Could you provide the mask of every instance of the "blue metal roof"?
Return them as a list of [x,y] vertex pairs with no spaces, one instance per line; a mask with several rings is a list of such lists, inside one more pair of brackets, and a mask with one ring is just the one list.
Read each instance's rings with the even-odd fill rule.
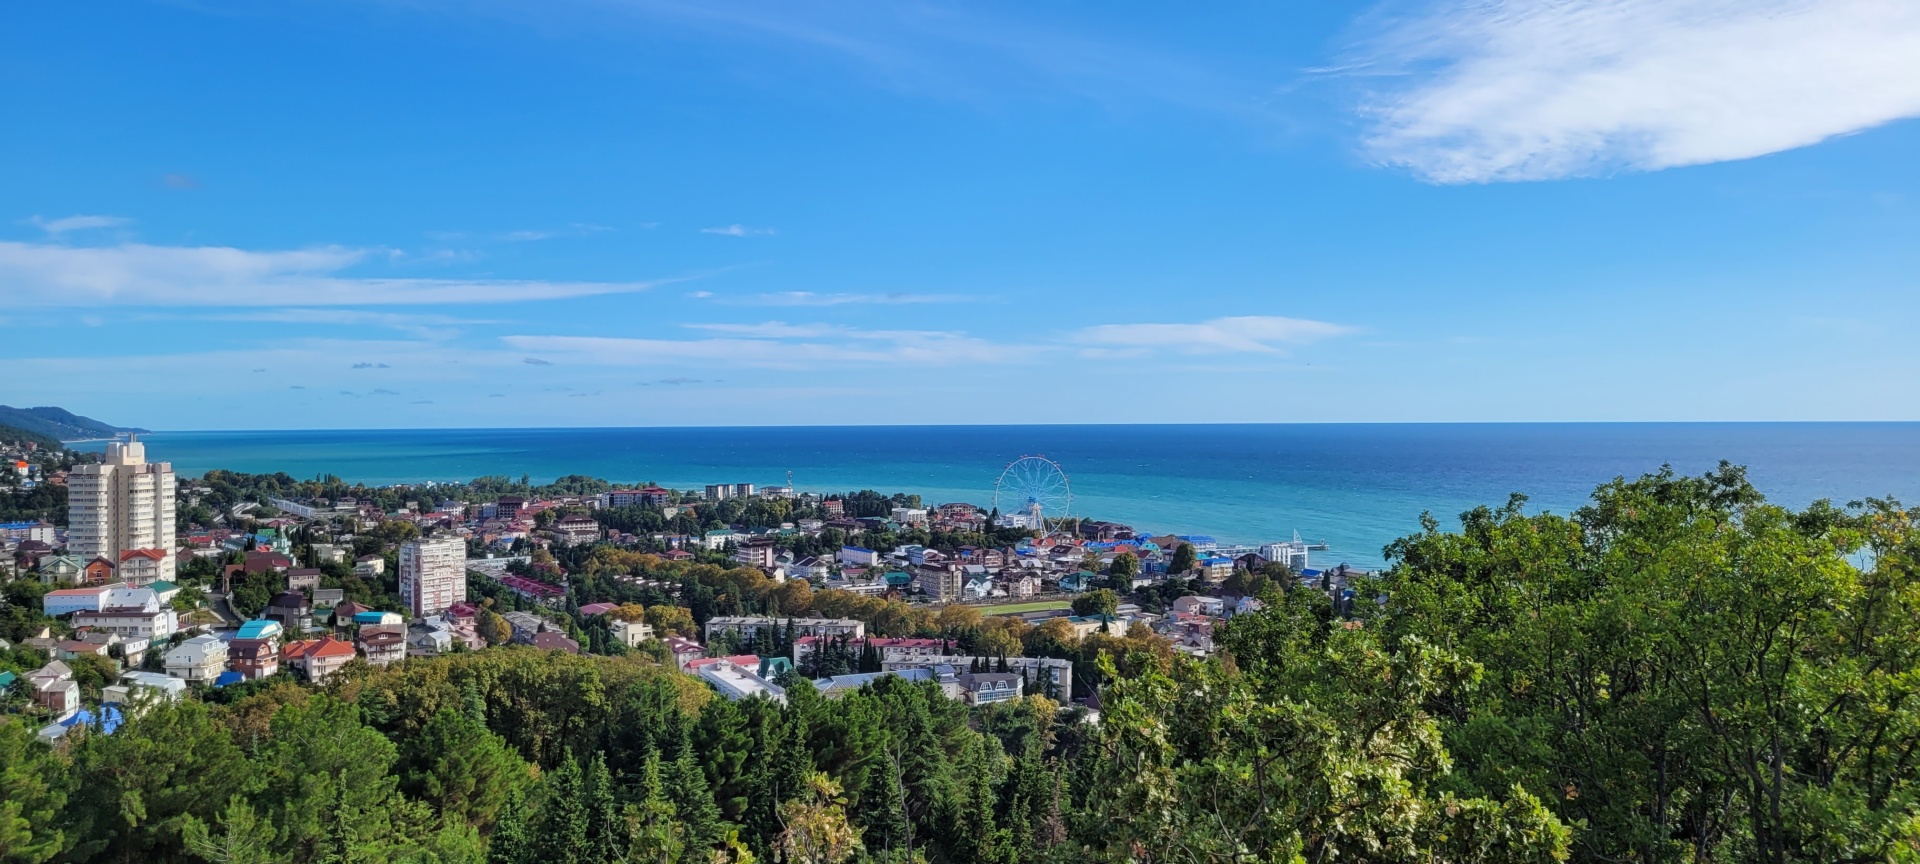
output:
[[279,633],[282,629],[279,623],[275,621],[260,619],[245,621],[238,630],[235,638],[246,639],[262,639]]

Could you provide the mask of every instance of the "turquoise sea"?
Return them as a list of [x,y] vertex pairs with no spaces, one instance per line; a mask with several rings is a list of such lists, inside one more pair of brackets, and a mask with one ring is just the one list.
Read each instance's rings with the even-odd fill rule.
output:
[[1920,423],[1725,424],[1375,424],[493,429],[322,431],[179,431],[148,434],[148,454],[192,476],[213,468],[313,477],[327,472],[370,484],[463,480],[482,475],[531,476],[537,483],[572,473],[687,488],[716,482],[784,485],[789,470],[801,491],[883,490],[919,493],[930,503],[960,500],[989,505],[1002,467],[1023,455],[1039,454],[1059,462],[1070,479],[1074,513],[1164,533],[1209,534],[1223,541],[1253,543],[1301,536],[1331,544],[1314,562],[1379,566],[1383,545],[1417,529],[1419,513],[1430,510],[1446,524],[1474,504],[1502,504],[1513,491],[1527,493],[1533,508],[1565,512],[1581,505],[1595,486],[1616,476],[1652,472],[1667,462],[1686,474],[1706,471],[1723,459],[1748,466],[1754,483],[1774,500],[1799,507],[1822,497],[1840,502],[1875,495],[1920,500]]

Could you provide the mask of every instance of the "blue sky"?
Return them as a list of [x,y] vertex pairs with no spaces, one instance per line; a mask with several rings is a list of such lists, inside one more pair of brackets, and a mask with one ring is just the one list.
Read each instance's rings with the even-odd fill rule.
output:
[[113,422],[165,429],[1020,422],[1920,419],[1915,348],[1920,243],[1920,8],[1877,0],[1512,0],[1506,3],[846,3],[641,0],[184,0],[5,5],[0,19],[0,356],[7,404],[57,404]]

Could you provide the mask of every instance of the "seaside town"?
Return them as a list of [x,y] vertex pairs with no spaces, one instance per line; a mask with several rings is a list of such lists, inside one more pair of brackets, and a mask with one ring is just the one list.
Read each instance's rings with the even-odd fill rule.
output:
[[1058,466],[1036,456],[1019,460],[1010,510],[871,492],[828,494],[735,482],[682,490],[569,477],[545,488],[501,479],[377,488],[216,471],[189,480],[130,434],[89,455],[18,440],[5,444],[14,496],[64,487],[66,519],[22,519],[0,524],[6,629],[0,687],[8,711],[34,718],[40,740],[55,743],[79,728],[110,734],[138,705],[278,678],[319,685],[356,667],[513,646],[575,654],[644,655],[704,683],[725,698],[782,700],[798,678],[831,699],[888,677],[935,684],[946,697],[972,707],[1040,695],[1099,717],[1098,659],[1141,649],[1208,657],[1220,622],[1260,608],[1262,591],[1285,582],[1325,593],[1336,608],[1353,603],[1350,567],[1314,567],[1312,545],[1298,538],[1246,548],[1050,511]]

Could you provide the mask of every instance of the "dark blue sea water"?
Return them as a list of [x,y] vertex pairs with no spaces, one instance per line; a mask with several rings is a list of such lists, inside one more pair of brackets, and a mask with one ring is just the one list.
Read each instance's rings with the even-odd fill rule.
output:
[[1790,505],[1888,495],[1920,501],[1920,423],[1762,424],[1403,424],[686,428],[163,432],[147,436],[149,457],[191,475],[215,468],[310,477],[325,473],[374,484],[529,474],[537,483],[573,473],[683,488],[723,482],[784,485],[788,470],[802,491],[884,490],[921,493],[930,503],[954,500],[991,504],[996,477],[1008,462],[1030,453],[1059,461],[1070,478],[1075,513],[1161,532],[1209,534],[1231,543],[1289,539],[1294,531],[1331,544],[1314,562],[1378,566],[1383,545],[1417,529],[1419,513],[1430,510],[1446,524],[1473,505],[1503,503],[1512,491],[1526,492],[1534,508],[1564,512],[1583,504],[1595,486],[1616,476],[1652,472],[1667,462],[1686,474],[1706,471],[1723,459],[1748,466],[1754,483],[1772,498]]

